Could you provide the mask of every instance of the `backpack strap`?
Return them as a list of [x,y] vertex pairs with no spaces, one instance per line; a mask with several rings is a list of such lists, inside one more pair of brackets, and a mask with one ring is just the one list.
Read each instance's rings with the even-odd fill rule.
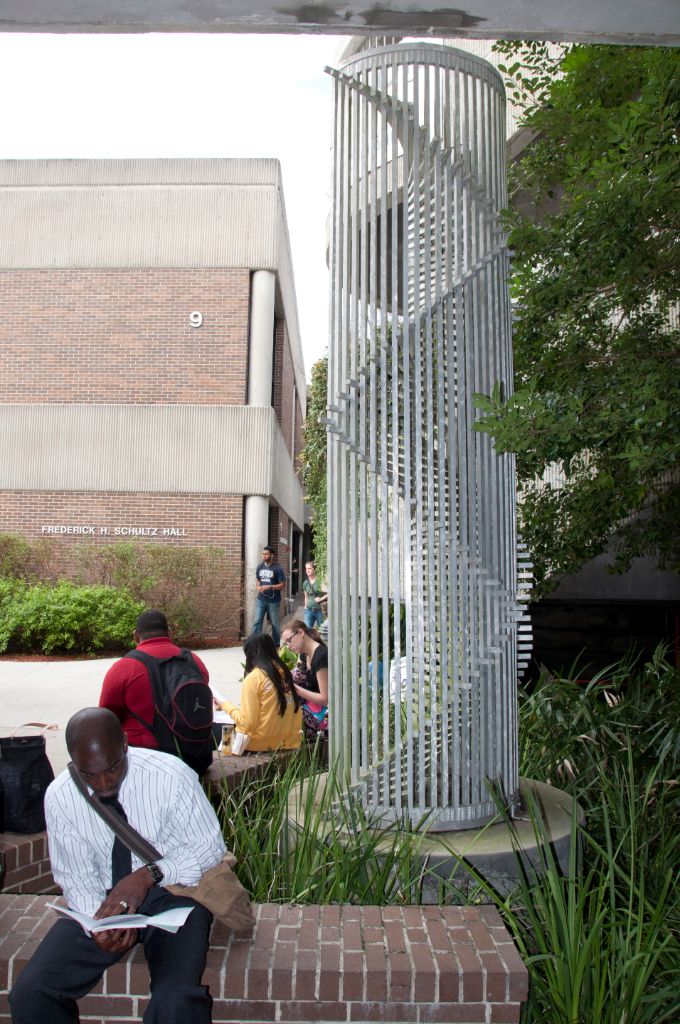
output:
[[200,676],[200,672],[188,649],[180,648],[178,654],[169,656],[162,658],[158,658],[138,649],[127,652],[123,657],[138,661],[144,665],[151,671],[157,670],[159,665],[177,659],[182,659],[195,668],[198,676]]
[[[173,656],[169,658],[158,659],[142,651],[135,649],[125,654],[123,658],[129,658],[142,664],[147,669],[152,695],[152,700],[155,712],[157,701],[157,695],[160,691],[161,683],[160,672],[157,664],[170,660]],[[149,723],[133,710],[128,708],[129,713],[145,727],[149,732],[153,734],[153,719]]]

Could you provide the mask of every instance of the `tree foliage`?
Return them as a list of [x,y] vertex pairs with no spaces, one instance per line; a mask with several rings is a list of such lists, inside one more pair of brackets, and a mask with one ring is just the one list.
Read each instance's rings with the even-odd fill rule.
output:
[[[651,554],[662,567],[680,570],[680,474],[678,463],[680,444],[680,332],[678,328],[680,207],[680,52],[654,47],[574,46],[557,61],[543,44],[506,42],[497,46],[505,55],[509,91],[524,108],[523,122],[534,140],[511,172],[510,244],[515,253],[512,284],[517,313],[514,332],[515,394],[509,400],[499,390],[477,400],[486,415],[477,427],[492,434],[497,450],[517,452],[518,480],[523,491],[519,524],[535,561],[538,593],[557,575],[573,571],[606,548],[614,534],[615,567],[622,572],[636,555]],[[556,464],[566,479],[560,488],[543,481],[547,470]]]
[[311,371],[311,378],[307,396],[307,411],[303,437],[303,447],[300,455],[306,498],[312,510],[311,518],[314,540],[314,557],[319,578],[323,579],[327,578],[327,435],[324,421],[326,416],[327,396],[328,359],[326,355],[314,364]]

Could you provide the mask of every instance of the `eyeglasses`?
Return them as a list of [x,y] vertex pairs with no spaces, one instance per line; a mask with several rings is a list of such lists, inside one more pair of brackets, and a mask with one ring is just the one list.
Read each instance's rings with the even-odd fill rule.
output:
[[290,643],[294,636],[296,636],[298,631],[297,631],[286,638],[281,637],[281,644],[287,648],[290,648]]

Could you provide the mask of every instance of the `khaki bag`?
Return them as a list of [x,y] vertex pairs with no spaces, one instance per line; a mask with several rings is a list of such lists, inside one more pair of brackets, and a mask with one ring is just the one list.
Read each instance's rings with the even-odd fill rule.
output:
[[212,913],[215,918],[237,935],[247,935],[252,932],[254,925],[254,914],[252,905],[248,894],[235,874],[233,868],[237,862],[233,854],[227,853],[220,863],[207,871],[196,885],[188,885],[174,884],[166,886],[167,890],[178,896],[186,896],[201,904]]

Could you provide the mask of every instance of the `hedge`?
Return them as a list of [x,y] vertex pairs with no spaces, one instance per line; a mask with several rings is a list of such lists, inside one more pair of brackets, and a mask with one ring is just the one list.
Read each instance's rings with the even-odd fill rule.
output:
[[136,600],[126,591],[103,585],[79,586],[69,581],[31,584],[20,580],[0,579],[0,652],[39,652],[47,654],[63,652],[81,652],[92,653],[133,647],[132,636],[136,618],[144,608],[143,603]]

